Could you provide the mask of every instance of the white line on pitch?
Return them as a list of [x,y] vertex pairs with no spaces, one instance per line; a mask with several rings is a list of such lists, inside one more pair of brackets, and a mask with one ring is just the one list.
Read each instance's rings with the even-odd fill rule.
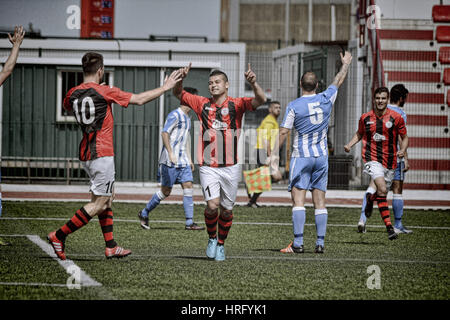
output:
[[80,286],[102,286],[102,284],[98,282],[93,279],[73,262],[73,261],[69,259],[65,260],[60,260],[56,255],[51,245],[44,241],[37,235],[26,235],[27,238],[41,248],[44,252],[55,260],[64,268],[67,273],[71,275],[72,273],[67,270],[72,269],[73,265],[80,270]]
[[36,286],[55,287],[66,287],[67,289],[67,284],[57,284],[39,283],[33,283],[15,282],[0,282],[0,285],[9,286]]
[[[50,217],[46,218],[40,217],[1,217],[1,220],[31,220],[54,221],[67,221],[69,218],[64,218]],[[232,224],[245,225],[267,225],[288,226],[292,226],[292,223],[265,222],[240,222],[236,221]],[[408,228],[413,229],[443,230],[450,230],[450,227],[424,226],[409,226],[408,224]],[[177,220],[150,220],[149,223],[185,223],[185,221]],[[354,228],[356,227],[356,223],[354,224],[327,224],[327,227],[349,227]],[[115,217],[114,221],[117,222],[138,223],[138,220],[126,219],[116,219]],[[385,225],[367,225],[367,227],[380,228],[385,228]],[[305,224],[305,226],[315,226],[315,224]]]

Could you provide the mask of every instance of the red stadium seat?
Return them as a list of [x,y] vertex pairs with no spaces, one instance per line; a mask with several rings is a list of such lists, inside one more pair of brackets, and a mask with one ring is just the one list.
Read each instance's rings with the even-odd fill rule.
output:
[[444,26],[440,25],[442,26],[437,26],[436,31],[436,40],[441,43],[450,43],[450,26]]
[[433,21],[436,22],[450,22],[450,5],[434,5],[432,9],[432,13]]
[[450,64],[450,47],[441,47],[439,50],[439,60],[441,64]]
[[444,69],[443,81],[445,85],[450,85],[450,68],[445,68],[447,69]]
[[450,105],[450,88],[447,92],[447,103],[449,107]]

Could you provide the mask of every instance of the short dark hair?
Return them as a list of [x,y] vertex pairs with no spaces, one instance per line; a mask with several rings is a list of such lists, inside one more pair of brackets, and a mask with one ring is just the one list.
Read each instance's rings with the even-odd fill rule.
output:
[[224,78],[226,82],[228,82],[228,78],[226,74],[222,71],[218,70],[214,70],[209,74],[209,78],[210,77],[218,75],[222,75]]
[[393,86],[390,91],[390,101],[391,103],[395,103],[399,102],[402,97],[405,100],[409,92],[403,84],[397,84]]
[[269,103],[269,107],[275,104],[281,105],[282,104],[278,101],[274,100],[275,101],[270,101]]
[[373,96],[374,99],[376,95],[380,93],[385,92],[387,93],[387,97],[389,98],[389,89],[386,87],[379,87],[375,89]]
[[318,82],[317,76],[312,72],[311,71],[307,71],[302,75],[301,82],[301,86],[305,91],[309,91],[310,92],[316,89]]
[[190,87],[184,87],[183,89],[188,92],[195,95],[198,95],[198,90],[196,88]]
[[94,52],[88,52],[83,56],[82,60],[82,64],[83,72],[86,75],[90,75],[94,74],[100,69],[104,66],[103,63],[103,57],[101,54]]

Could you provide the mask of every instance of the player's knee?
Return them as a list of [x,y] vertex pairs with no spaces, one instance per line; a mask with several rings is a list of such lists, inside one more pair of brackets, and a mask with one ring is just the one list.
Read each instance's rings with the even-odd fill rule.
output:
[[207,202],[207,206],[210,211],[213,211],[218,210],[219,206],[220,206],[220,202],[219,199],[213,199],[215,200],[210,200]]
[[161,191],[165,197],[168,197],[171,193],[172,188],[171,190],[171,188],[163,187],[162,186]]
[[222,207],[221,210],[220,214],[223,218],[228,219],[233,215],[232,210],[226,209]]
[[377,188],[377,195],[382,196],[382,197],[387,196],[387,188],[384,186],[382,187]]

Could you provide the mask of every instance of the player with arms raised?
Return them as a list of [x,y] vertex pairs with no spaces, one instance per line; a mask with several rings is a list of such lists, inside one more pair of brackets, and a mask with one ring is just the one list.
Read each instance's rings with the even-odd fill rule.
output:
[[181,80],[181,70],[174,71],[165,81],[161,87],[137,94],[123,91],[115,87],[111,87],[101,84],[104,74],[103,55],[93,52],[88,52],[82,57],[83,77],[83,83],[69,90],[64,100],[64,109],[72,110],[84,136],[79,146],[79,158],[90,179],[91,201],[77,211],[67,223],[57,230],[50,233],[47,237],[57,256],[62,260],[66,260],[65,249],[65,241],[67,236],[87,224],[93,216],[98,216],[106,246],[105,253],[107,258],[115,257],[119,258],[129,255],[131,251],[118,246],[113,237],[113,213],[111,207],[113,195],[115,176],[113,141],[113,115],[111,106],[114,102],[126,108],[129,104],[142,105],[160,96],[165,92],[173,88],[176,83]]
[[[256,75],[251,69],[249,64],[244,76],[252,87],[255,97],[232,98],[228,96],[229,83],[227,75],[223,71],[215,70],[210,73],[208,85],[211,98],[191,94],[184,90],[180,81],[173,90],[175,96],[180,100],[182,105],[188,106],[196,113],[201,124],[201,129],[197,153],[197,157],[200,167],[199,172],[202,189],[207,205],[204,213],[209,239],[206,252],[207,257],[220,261],[225,260],[224,242],[227,237],[232,224],[234,203],[236,198],[241,172],[237,157],[238,142],[243,116],[246,111],[253,111],[267,101],[263,89],[256,83]],[[190,66],[183,69],[183,77],[187,76]],[[217,224],[219,229],[217,240]]]
[[302,96],[288,104],[280,130],[279,143],[271,154],[278,155],[280,146],[284,143],[291,129],[295,128],[292,156],[290,163],[290,173],[288,189],[291,193],[293,204],[292,215],[294,239],[287,247],[280,251],[284,253],[304,253],[303,239],[306,211],[304,206],[307,191],[311,190],[315,213],[315,220],[317,236],[315,253],[324,253],[324,242],[326,231],[328,213],[325,204],[325,194],[327,189],[328,175],[328,159],[327,140],[328,124],[334,102],[339,88],[345,80],[352,57],[349,52],[345,52],[341,57],[342,66],[331,85],[324,92],[317,94],[318,82],[317,76],[312,72],[306,72],[301,79]]

